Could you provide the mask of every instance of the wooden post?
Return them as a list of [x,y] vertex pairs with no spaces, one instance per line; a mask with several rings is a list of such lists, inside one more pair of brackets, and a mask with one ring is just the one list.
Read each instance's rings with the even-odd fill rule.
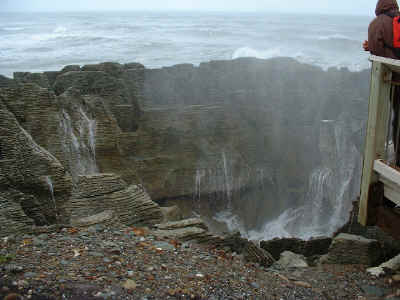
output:
[[388,128],[387,127],[389,115],[389,108],[392,71],[385,67],[383,63],[376,61],[372,62],[369,104],[369,111],[365,146],[363,170],[361,185],[361,191],[359,213],[358,221],[364,226],[368,225],[368,203],[370,187],[371,184],[378,182],[378,175],[373,170],[375,159],[383,159],[385,154],[385,146]]

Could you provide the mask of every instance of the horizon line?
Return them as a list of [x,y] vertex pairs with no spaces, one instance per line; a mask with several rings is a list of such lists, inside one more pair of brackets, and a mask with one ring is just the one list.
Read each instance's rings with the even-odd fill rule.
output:
[[124,9],[94,9],[72,10],[37,10],[34,9],[30,10],[3,10],[0,14],[9,13],[74,13],[97,12],[108,12],[112,13],[119,12],[127,13],[131,12],[162,13],[162,12],[166,13],[170,12],[179,13],[240,13],[267,14],[275,14],[298,15],[300,14],[305,15],[316,15],[339,16],[355,16],[374,17],[373,14],[352,13],[346,12],[304,12],[287,11],[271,10],[239,10],[199,9]]

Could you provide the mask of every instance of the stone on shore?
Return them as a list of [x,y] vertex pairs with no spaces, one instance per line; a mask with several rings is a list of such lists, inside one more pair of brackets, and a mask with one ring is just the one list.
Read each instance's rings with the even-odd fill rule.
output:
[[164,207],[160,207],[161,211],[163,215],[163,221],[166,222],[174,221],[178,221],[183,219],[182,213],[179,207],[175,205],[174,206]]
[[294,253],[304,255],[302,256],[309,257],[318,255],[322,255],[327,253],[333,239],[326,237],[316,237],[318,238],[313,238],[307,241],[296,238],[277,238],[267,241],[260,241],[260,247],[264,249],[270,253],[276,260],[280,260],[280,255],[285,251],[290,251]]
[[383,263],[377,267],[370,268],[366,271],[370,274],[377,277],[384,275],[385,275],[387,269],[391,270],[392,271],[399,271],[400,269],[400,255],[399,255],[395,257],[386,262]]
[[285,252],[281,253],[280,258],[277,262],[275,262],[273,266],[279,268],[286,268],[284,269],[291,268],[304,268],[308,267],[308,265],[306,261],[306,258],[302,255],[298,254],[288,251],[283,251]]
[[321,257],[320,262],[324,264],[358,264],[363,265],[372,266],[379,262],[381,255],[381,248],[379,243],[375,240],[369,239],[359,236],[341,233],[333,241],[330,247],[328,254]]

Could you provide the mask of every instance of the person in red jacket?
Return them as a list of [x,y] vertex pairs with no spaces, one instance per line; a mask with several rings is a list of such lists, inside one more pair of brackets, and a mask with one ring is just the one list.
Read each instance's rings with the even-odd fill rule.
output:
[[[378,0],[375,11],[376,17],[370,24],[368,30],[368,40],[363,43],[364,50],[369,52],[374,55],[395,59],[399,59],[394,52],[391,47],[393,44],[393,18],[400,15],[399,8],[396,0]],[[400,167],[400,150],[398,146],[400,139],[398,132],[400,93],[400,87],[395,87],[392,106],[394,113],[394,117],[392,122],[393,130],[393,134],[392,138],[394,145],[396,156],[396,165]],[[393,74],[393,81],[400,81],[400,74]]]
[[363,45],[364,49],[374,55],[379,56],[395,59],[398,59],[393,50],[386,46],[393,44],[393,17],[400,15],[399,7],[396,0],[379,0],[377,3],[376,9],[375,11],[376,17],[370,24],[368,30],[368,41],[365,41]]

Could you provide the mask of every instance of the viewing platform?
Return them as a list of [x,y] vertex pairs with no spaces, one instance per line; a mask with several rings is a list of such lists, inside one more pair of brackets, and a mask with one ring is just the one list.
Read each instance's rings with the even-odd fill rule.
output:
[[361,185],[361,190],[359,216],[359,221],[363,226],[372,225],[376,225],[391,234],[395,238],[400,239],[400,214],[397,208],[400,207],[400,168],[395,166],[395,161],[390,160],[389,145],[393,145],[392,136],[392,113],[391,102],[395,85],[400,87],[400,83],[392,80],[393,73],[400,73],[400,60],[390,59],[371,55],[370,60],[372,62],[367,130],[365,145],[363,169]]

